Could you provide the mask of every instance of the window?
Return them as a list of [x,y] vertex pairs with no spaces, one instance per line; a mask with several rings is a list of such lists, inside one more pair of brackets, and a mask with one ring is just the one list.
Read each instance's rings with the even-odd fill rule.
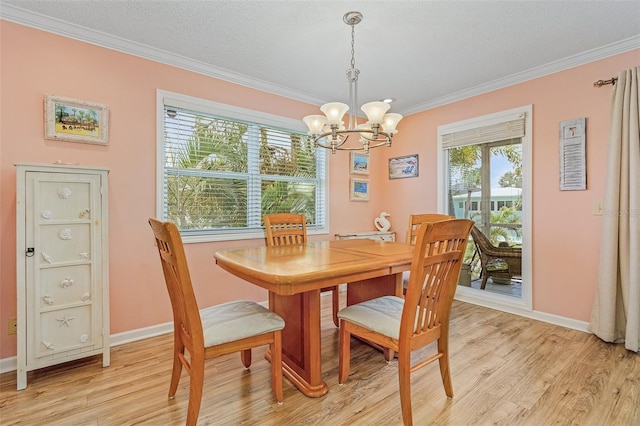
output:
[[488,288],[481,289],[483,267],[475,244],[470,243],[465,254],[466,278],[461,284],[455,297],[493,307],[509,306],[530,310],[532,294],[530,263],[531,243],[531,175],[532,109],[530,105],[438,127],[438,193],[438,211],[474,220],[478,228],[495,245],[508,245],[522,248],[521,268],[506,271],[503,276],[490,275]]
[[305,214],[309,233],[320,233],[326,229],[326,152],[314,146],[313,140],[303,132],[303,122],[158,90],[158,217],[176,223],[186,241],[205,241],[264,237],[262,215],[269,213],[292,212]]

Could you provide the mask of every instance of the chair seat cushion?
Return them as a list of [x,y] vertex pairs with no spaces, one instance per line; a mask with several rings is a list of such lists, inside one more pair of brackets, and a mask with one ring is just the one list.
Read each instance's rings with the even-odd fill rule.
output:
[[203,327],[205,348],[225,343],[284,329],[285,324],[284,320],[273,312],[259,304],[251,301],[242,300],[225,303],[200,310],[200,314]]
[[486,265],[486,270],[491,272],[492,271],[505,271],[509,270],[509,267],[507,263],[504,259],[499,258],[495,258],[488,261]]
[[366,328],[373,331],[395,339],[399,338],[400,323],[404,304],[404,299],[394,296],[384,296],[378,298],[352,305],[342,309],[338,312],[338,317]]

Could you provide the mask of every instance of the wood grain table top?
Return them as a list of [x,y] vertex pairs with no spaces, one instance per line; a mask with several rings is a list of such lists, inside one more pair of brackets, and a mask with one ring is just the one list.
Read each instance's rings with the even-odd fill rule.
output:
[[258,247],[217,251],[215,255],[216,263],[225,270],[241,278],[281,295],[291,295],[306,291],[318,289],[330,285],[387,275],[409,270],[414,247],[408,244],[362,239],[312,242],[304,245],[270,247]]

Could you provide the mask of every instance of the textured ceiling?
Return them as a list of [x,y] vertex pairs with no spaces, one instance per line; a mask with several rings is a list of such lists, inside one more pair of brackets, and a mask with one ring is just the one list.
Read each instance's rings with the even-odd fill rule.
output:
[[[350,10],[360,11],[365,17],[355,28],[355,66],[360,69],[359,103],[394,96],[393,111],[407,114],[640,47],[640,2],[636,1],[241,1],[111,1],[65,0],[49,1],[1,0],[0,15],[5,19],[156,60],[305,101],[317,103],[347,100],[346,70],[350,61],[350,27],[343,23],[342,16]],[[597,79],[612,76],[593,76]]]

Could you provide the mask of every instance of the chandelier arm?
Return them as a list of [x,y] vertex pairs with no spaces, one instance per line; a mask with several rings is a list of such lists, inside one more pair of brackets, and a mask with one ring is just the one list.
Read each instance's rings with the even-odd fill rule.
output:
[[[392,135],[388,133],[384,132],[379,132],[378,135],[383,137],[388,140],[392,139]],[[361,134],[361,137],[370,141],[376,141],[381,140],[380,137],[375,138],[371,138]]]
[[[336,150],[347,151],[363,151],[363,147],[361,146],[359,147],[337,147]],[[387,141],[381,141],[380,143],[371,145],[370,144],[369,149],[371,149],[384,146],[391,146],[391,141],[389,140],[385,140]],[[319,144],[320,147],[328,149],[332,149],[333,148],[329,145],[324,146],[326,145]]]
[[[326,148],[331,148],[333,144],[329,144],[320,142],[321,139],[327,136],[331,136],[333,134],[330,132],[325,132],[325,133],[315,136],[314,137],[314,143],[318,146]],[[343,140],[342,140],[334,145],[338,148],[339,148],[346,143],[349,138],[350,135],[346,135]],[[340,132],[337,133],[340,134]]]
[[[347,134],[358,133],[363,137],[371,141],[377,140],[377,138],[368,138],[361,134],[365,133],[369,133],[374,134],[381,135],[388,139],[391,139],[393,135],[390,133],[382,131],[377,131],[377,132],[372,129],[344,129],[342,130],[336,130],[335,135]],[[328,131],[317,135],[313,135],[314,141],[322,138],[328,136],[334,136],[334,131]]]

